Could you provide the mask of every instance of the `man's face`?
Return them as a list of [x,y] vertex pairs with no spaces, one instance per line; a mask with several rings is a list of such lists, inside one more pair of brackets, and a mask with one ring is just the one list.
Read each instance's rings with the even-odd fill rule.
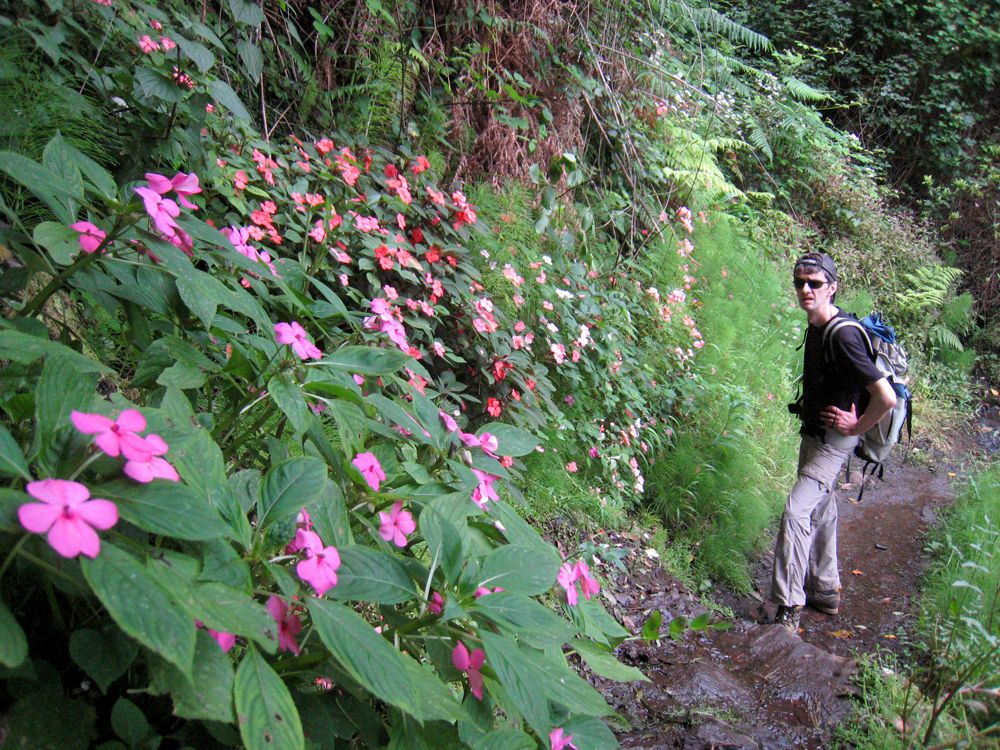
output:
[[808,311],[818,309],[829,303],[836,290],[836,283],[829,283],[826,276],[821,270],[812,270],[798,269],[794,274],[793,278],[799,305],[803,310]]

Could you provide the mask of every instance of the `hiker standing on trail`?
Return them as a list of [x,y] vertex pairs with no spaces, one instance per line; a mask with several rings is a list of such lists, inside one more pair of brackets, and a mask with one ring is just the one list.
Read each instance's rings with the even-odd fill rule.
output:
[[871,360],[862,330],[849,324],[835,327],[824,346],[824,332],[839,319],[850,317],[833,304],[839,287],[835,263],[827,254],[807,253],[798,259],[792,273],[799,305],[807,314],[808,328],[805,343],[801,399],[788,408],[802,420],[797,479],[787,499],[776,544],[772,583],[772,599],[778,606],[775,622],[796,635],[803,604],[833,616],[839,611],[841,583],[838,570],[836,484],[840,469],[859,441],[859,437],[882,418],[897,402],[893,388]]

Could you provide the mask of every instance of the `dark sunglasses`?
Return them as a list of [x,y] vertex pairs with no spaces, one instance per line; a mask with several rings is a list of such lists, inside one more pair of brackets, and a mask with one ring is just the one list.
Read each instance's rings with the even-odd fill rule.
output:
[[802,289],[807,283],[811,290],[819,289],[831,282],[825,280],[815,279],[806,279],[794,278],[793,282],[795,289]]

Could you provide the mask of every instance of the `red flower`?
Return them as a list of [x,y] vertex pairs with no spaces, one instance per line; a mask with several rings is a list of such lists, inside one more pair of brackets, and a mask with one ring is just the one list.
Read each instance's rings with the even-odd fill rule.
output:
[[487,408],[486,410],[492,417],[497,418],[501,415],[502,409],[500,401],[495,398],[491,397],[487,399]]
[[436,246],[431,246],[429,250],[423,254],[428,263],[435,263],[439,261],[441,257],[440,253],[440,249]]

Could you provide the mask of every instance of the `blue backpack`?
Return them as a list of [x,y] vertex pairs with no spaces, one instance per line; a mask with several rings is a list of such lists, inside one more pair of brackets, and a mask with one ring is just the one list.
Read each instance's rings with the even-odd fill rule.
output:
[[912,395],[905,383],[905,377],[908,367],[908,358],[904,348],[897,340],[894,330],[878,313],[874,312],[860,321],[853,317],[840,318],[824,331],[824,348],[829,354],[832,338],[836,331],[846,327],[854,327],[862,330],[870,357],[880,372],[886,376],[896,395],[896,405],[878,422],[862,435],[854,454],[864,461],[862,485],[858,500],[862,499],[865,486],[864,476],[877,474],[883,480],[884,464],[892,449],[900,440],[902,429],[906,426],[909,440],[912,432]]

